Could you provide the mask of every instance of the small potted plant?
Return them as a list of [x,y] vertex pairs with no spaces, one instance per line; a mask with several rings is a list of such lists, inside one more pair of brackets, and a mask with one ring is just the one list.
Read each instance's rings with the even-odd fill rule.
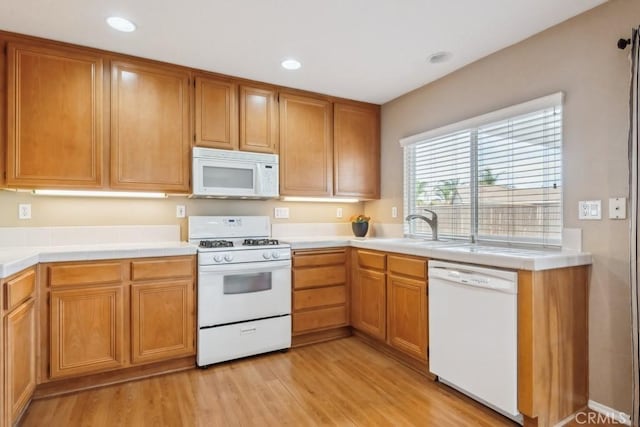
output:
[[353,232],[356,237],[363,237],[367,234],[369,225],[370,217],[362,214],[354,215],[349,219],[352,224],[352,228]]

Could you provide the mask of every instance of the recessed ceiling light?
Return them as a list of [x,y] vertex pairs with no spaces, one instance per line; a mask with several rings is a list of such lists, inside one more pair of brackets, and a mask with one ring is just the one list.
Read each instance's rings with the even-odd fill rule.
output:
[[296,70],[300,68],[301,68],[301,63],[298,61],[294,59],[286,59],[281,62],[281,66],[284,68],[288,70]]
[[451,52],[441,51],[442,52],[437,52],[431,55],[427,59],[429,63],[434,64],[442,63],[447,61],[451,59],[452,55]]
[[136,29],[136,25],[132,22],[122,17],[113,16],[106,19],[107,24],[116,30],[124,32],[131,32]]

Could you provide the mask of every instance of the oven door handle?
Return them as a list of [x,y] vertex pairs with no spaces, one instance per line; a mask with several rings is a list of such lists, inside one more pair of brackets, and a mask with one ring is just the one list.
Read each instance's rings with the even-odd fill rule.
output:
[[198,269],[199,274],[215,274],[217,275],[221,273],[236,273],[240,274],[243,273],[266,272],[291,268],[291,264],[290,259],[286,261],[275,261],[255,263],[237,264],[229,264],[215,265],[199,266]]

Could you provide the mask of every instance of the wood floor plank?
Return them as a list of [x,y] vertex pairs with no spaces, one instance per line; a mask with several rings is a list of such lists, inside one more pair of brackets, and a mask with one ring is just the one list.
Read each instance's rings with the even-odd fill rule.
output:
[[274,353],[221,364],[205,369],[196,369],[32,402],[21,423],[23,427],[40,426],[54,427],[97,426],[336,426],[516,426],[511,421],[448,388],[419,375],[353,337],[294,349],[286,353]]

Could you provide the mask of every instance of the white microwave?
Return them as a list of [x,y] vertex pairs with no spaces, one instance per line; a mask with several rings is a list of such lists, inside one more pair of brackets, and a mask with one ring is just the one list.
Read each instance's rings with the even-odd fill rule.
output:
[[194,147],[192,158],[193,197],[230,198],[265,199],[279,197],[279,178],[278,155]]

